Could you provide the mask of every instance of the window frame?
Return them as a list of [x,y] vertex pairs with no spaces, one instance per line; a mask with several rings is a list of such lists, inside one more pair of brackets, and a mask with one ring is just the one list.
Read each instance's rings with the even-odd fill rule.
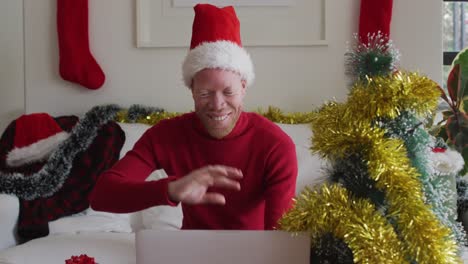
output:
[[[453,51],[447,52],[449,51],[443,51],[443,65],[446,66],[450,66],[452,63],[454,59],[458,53],[458,51]],[[468,2],[468,0],[443,0],[443,2]]]

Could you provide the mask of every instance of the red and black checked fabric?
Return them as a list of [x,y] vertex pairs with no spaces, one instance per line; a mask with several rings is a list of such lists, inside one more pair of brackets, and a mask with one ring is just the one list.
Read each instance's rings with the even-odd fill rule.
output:
[[[62,188],[52,196],[47,198],[39,198],[34,200],[28,201],[20,199],[20,209],[17,232],[21,242],[25,242],[31,239],[49,235],[48,223],[61,217],[81,212],[89,207],[88,197],[99,175],[105,170],[109,168],[118,160],[120,151],[125,140],[125,135],[119,125],[114,122],[108,122],[99,129],[96,137],[86,151],[78,154],[73,161],[72,169]],[[5,131],[0,140],[0,170],[6,173],[18,172],[26,175],[30,175],[40,170],[45,164],[45,162],[39,162],[16,168],[7,167],[5,163],[6,155],[13,147],[15,126],[13,121]],[[69,132],[77,122],[78,118],[74,116],[66,116],[55,119],[62,129]]]

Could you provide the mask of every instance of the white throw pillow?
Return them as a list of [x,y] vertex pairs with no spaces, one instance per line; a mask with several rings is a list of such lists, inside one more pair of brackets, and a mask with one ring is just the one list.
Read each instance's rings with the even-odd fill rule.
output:
[[58,219],[49,223],[49,230],[50,234],[61,234],[65,233],[72,234],[87,232],[111,232],[128,233],[132,232],[128,214],[119,214],[100,212],[95,211],[89,208],[87,210],[81,213]]
[[[183,215],[180,203],[177,207],[167,206],[157,206],[146,209],[141,211],[142,221],[142,225],[144,229],[150,229],[177,230],[181,228],[182,224]],[[150,175],[145,181],[153,181],[168,177],[164,170],[157,170]]]

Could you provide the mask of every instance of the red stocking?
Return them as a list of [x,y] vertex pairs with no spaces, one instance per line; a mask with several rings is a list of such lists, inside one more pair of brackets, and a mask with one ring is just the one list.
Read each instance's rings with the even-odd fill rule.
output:
[[379,30],[385,37],[390,38],[390,24],[392,16],[392,12],[393,0],[361,0],[360,12],[359,29],[359,36],[362,42],[367,43],[368,38],[368,34],[376,34]]
[[89,48],[88,27],[88,0],[57,0],[57,24],[60,59],[60,74],[63,79],[72,82],[77,83],[89,89],[97,89],[101,87],[105,80],[105,75],[91,53]]

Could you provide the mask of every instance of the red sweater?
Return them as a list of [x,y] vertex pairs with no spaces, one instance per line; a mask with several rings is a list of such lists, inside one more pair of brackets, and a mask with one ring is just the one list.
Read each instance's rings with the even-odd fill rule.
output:
[[[242,170],[244,176],[241,182],[241,191],[235,191],[220,189],[215,190],[225,195],[226,205],[190,205],[182,204],[184,218],[182,229],[248,229],[252,230],[273,229],[281,216],[291,206],[295,190],[297,171],[297,162],[294,142],[280,128],[259,114],[243,112],[232,132],[222,139],[215,139],[208,134],[195,113],[190,113],[168,120],[162,121],[146,131],[131,150],[111,169],[101,175],[91,195],[92,209],[120,213],[132,212],[158,205],[175,205],[167,198],[168,181],[174,180],[204,166],[217,164],[234,167]],[[169,177],[158,181],[144,182],[150,173],[157,169],[164,169]]]

